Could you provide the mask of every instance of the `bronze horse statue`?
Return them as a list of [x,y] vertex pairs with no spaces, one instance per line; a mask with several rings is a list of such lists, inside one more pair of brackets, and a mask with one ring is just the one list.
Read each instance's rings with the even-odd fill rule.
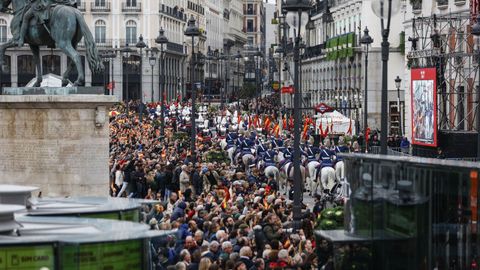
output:
[[[73,85],[82,87],[85,83],[85,76],[80,55],[77,51],[77,46],[83,36],[86,49],[86,58],[90,68],[93,73],[98,73],[102,72],[104,68],[92,35],[85,21],[81,12],[73,6],[58,4],[54,4],[54,0],[49,0],[53,4],[48,6],[45,12],[48,12],[49,18],[44,24],[38,24],[38,20],[36,16],[30,20],[28,29],[25,36],[25,41],[29,46],[33,54],[37,72],[34,87],[41,87],[42,77],[42,66],[40,60],[40,46],[47,46],[50,48],[59,48],[72,60],[63,74],[62,79],[62,87],[69,84],[68,78],[72,68],[76,68],[78,76]],[[8,13],[10,3],[12,6],[12,11],[15,15],[11,24],[11,32],[15,34],[20,32],[20,26],[22,18],[21,14],[25,14],[26,10],[29,6],[30,0],[0,0],[0,12]],[[15,47],[17,44],[16,40],[12,39],[0,45],[0,69],[3,65],[5,52],[7,48]]]

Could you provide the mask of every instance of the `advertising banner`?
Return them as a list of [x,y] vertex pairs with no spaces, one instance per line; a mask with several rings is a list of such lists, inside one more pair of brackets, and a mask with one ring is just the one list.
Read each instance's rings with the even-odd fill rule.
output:
[[420,68],[411,70],[411,101],[412,123],[412,144],[435,147],[437,146],[437,95],[436,68]]

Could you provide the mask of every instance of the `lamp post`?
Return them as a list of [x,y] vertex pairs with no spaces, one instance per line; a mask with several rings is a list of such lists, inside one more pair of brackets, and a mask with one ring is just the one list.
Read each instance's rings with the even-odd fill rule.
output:
[[[383,0],[372,0],[372,9],[377,16],[381,18],[381,25],[382,41],[381,45],[382,67],[382,80],[381,103],[381,132],[380,136],[381,142],[380,154],[385,155],[387,154],[388,125],[388,67],[390,44],[388,40],[390,31],[391,16],[399,10],[400,4],[401,1]],[[387,19],[386,26],[383,19]]]
[[369,34],[369,32],[368,28],[365,28],[364,33],[360,40],[361,44],[365,45],[365,69],[364,86],[365,84],[364,94],[363,123],[364,127],[365,151],[368,152],[368,140],[367,136],[368,122],[368,60],[369,46],[373,43],[373,39],[372,38]]
[[141,82],[140,83],[140,92],[142,96],[141,99],[142,101],[143,93],[143,81],[141,78],[142,78],[143,64],[143,55],[142,53],[144,48],[148,47],[147,46],[143,39],[143,36],[141,35],[140,34],[139,39],[136,45],[136,48],[140,49],[140,67],[139,72]]
[[220,107],[223,111],[224,105],[224,94],[226,85],[224,84],[222,88],[222,85],[224,80],[226,76],[226,75],[223,70],[223,68],[225,64],[226,56],[223,52],[223,49],[220,53],[218,58],[220,66],[219,65],[220,78],[219,76],[220,88]]
[[402,126],[403,121],[402,118],[402,112],[400,100],[400,89],[402,80],[401,79],[398,75],[395,80],[395,84],[397,89],[397,108],[399,115],[399,135],[401,138],[403,133]]
[[208,60],[209,79],[209,84],[208,93],[208,97],[207,95],[208,100],[209,108],[211,104],[212,86],[212,67],[213,53],[211,50],[210,46],[209,45],[206,59],[207,60]]
[[[477,131],[477,158],[480,158],[480,86],[477,86],[477,113],[476,117]],[[478,17],[477,15],[476,23],[472,26],[471,30],[471,34],[475,36],[477,40],[477,45],[480,38],[480,14]],[[480,70],[480,47],[476,49],[478,49],[478,55],[477,59],[478,63],[478,67]]]
[[164,63],[165,59],[164,50],[164,45],[168,43],[168,39],[165,37],[163,28],[161,27],[159,31],[159,34],[155,41],[156,44],[160,44],[160,89],[159,94],[162,96],[160,97],[161,103],[161,137],[163,137],[165,133],[164,134],[165,128],[165,114],[164,116],[165,110],[165,96],[164,92],[165,84],[165,76]]
[[[239,50],[238,50],[236,55],[234,57],[237,61],[237,78],[238,86],[240,86],[240,77],[239,73],[240,65],[240,60],[242,57],[242,56]],[[239,112],[240,114],[240,100],[239,91],[240,90],[236,91],[235,86],[235,79],[234,77],[233,84],[233,91],[236,93],[237,97],[237,104]]]
[[190,69],[191,75],[190,73],[191,91],[192,104],[191,113],[191,152],[193,163],[195,163],[196,159],[196,129],[195,124],[196,106],[195,102],[196,98],[196,90],[194,89],[195,71],[195,37],[201,34],[199,29],[196,23],[194,16],[192,15],[188,22],[187,27],[184,33],[186,36],[191,37],[191,44],[192,52],[190,65]]
[[115,66],[113,58],[114,59],[115,59],[117,55],[116,51],[114,50],[109,51],[107,58],[111,59],[111,78],[109,78],[111,86],[111,95],[114,95],[115,82],[114,75],[114,66]]
[[125,83],[126,95],[126,108],[127,114],[128,116],[129,110],[129,77],[130,69],[129,62],[131,54],[135,51],[134,50],[130,48],[128,43],[127,43],[125,48],[122,49],[121,52],[124,58],[124,63],[125,71],[124,71],[126,79]]
[[149,63],[151,67],[151,103],[155,102],[154,101],[154,68],[156,64],[156,51],[152,50],[151,49],[151,53],[149,59]]
[[261,89],[259,89],[260,83],[260,62],[263,56],[259,49],[255,52],[254,56],[255,62],[255,72],[256,92],[256,98],[255,102],[256,106],[255,105],[256,115],[260,114],[259,113],[259,90],[261,96]]
[[294,229],[296,230],[300,229],[302,219],[303,183],[300,168],[300,146],[301,110],[301,93],[299,77],[300,73],[299,67],[300,63],[300,42],[308,20],[308,12],[312,7],[309,0],[285,0],[282,4],[282,8],[287,11],[286,19],[289,25],[293,28],[294,32],[294,85],[295,89],[294,104],[294,144],[293,163],[294,167],[293,200],[293,215]]

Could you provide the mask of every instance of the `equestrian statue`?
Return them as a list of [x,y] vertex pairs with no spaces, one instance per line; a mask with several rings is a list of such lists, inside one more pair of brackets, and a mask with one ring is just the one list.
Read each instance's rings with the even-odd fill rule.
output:
[[59,48],[72,60],[63,74],[62,79],[62,87],[69,84],[68,78],[72,68],[76,68],[78,76],[73,86],[83,86],[85,83],[85,75],[80,55],[77,51],[77,46],[83,37],[86,49],[86,58],[92,73],[101,73],[104,68],[92,35],[84,19],[82,14],[77,8],[77,4],[76,0],[0,0],[0,12],[14,15],[10,26],[13,38],[5,43],[0,45],[0,68],[3,66],[5,53],[6,49],[18,46],[23,46],[24,42],[28,44],[32,52],[37,71],[36,80],[34,87],[41,87],[42,77],[42,66],[40,60],[40,46],[46,46],[50,48]]

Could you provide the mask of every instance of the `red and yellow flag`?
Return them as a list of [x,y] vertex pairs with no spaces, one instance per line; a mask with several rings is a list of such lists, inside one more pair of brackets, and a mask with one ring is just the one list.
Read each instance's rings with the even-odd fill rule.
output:
[[273,133],[277,138],[279,137],[279,133],[280,129],[278,122],[277,125],[276,123],[273,129]]
[[266,130],[267,134],[268,134],[270,127],[271,121],[269,117],[267,117],[265,121],[264,129]]

